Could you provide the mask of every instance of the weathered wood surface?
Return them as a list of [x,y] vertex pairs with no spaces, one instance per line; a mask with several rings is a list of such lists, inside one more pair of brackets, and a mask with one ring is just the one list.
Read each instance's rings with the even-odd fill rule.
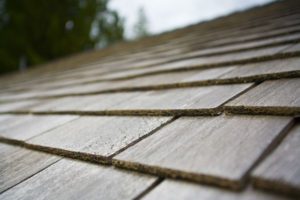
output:
[[277,195],[265,193],[260,191],[255,190],[251,188],[247,188],[246,190],[239,192],[235,192],[212,187],[177,181],[166,180],[164,181],[145,196],[144,196],[143,200],[183,200],[181,199],[197,200],[201,199],[202,200],[289,200],[290,198],[285,197]]
[[184,179],[212,184],[237,189],[242,187],[249,171],[262,156],[272,148],[274,144],[280,140],[285,133],[285,129],[290,126],[293,118],[258,116],[220,116],[216,117],[202,117],[190,118],[186,117],[178,119],[159,130],[154,134],[136,144],[117,155],[113,159],[113,163],[118,166],[133,169],[164,176]]
[[[30,90],[23,90],[16,92],[14,92],[8,95],[2,96],[0,97],[0,101],[9,102],[12,100],[27,99],[33,97],[31,96],[36,96],[41,93],[45,93],[45,91],[40,92],[42,91],[33,90],[29,89]],[[20,100],[19,102],[21,102]]]
[[0,103],[0,112],[5,112],[18,110],[22,110],[22,109],[30,107],[35,105],[38,104],[38,101],[34,100],[29,100],[31,101],[20,101],[14,102]]
[[77,118],[79,117],[74,115],[73,116],[67,115],[61,116],[57,115],[49,116],[34,116],[28,115],[24,116],[20,115],[16,115],[14,116],[10,115],[6,120],[0,121],[0,136],[7,138],[19,140],[27,140],[38,135],[50,130],[54,129]]
[[204,81],[213,79],[217,79],[222,75],[227,73],[235,69],[237,67],[235,66],[227,66],[229,67],[216,68],[201,70],[196,70],[196,71],[192,70],[190,71],[192,72],[194,71],[194,73],[193,75],[186,78],[181,81],[181,83],[194,82]]
[[180,61],[170,62],[147,68],[136,69],[134,70],[111,74],[112,75],[103,76],[103,78],[111,79],[114,78],[123,78],[127,77],[127,78],[140,76],[144,76],[148,74],[152,74],[157,73],[168,70],[169,71],[181,69],[188,69],[192,67],[196,67],[200,69],[205,65],[207,66],[210,65],[212,66],[218,64],[231,62],[234,63],[240,60],[253,58],[254,59],[259,60],[259,57],[273,55],[288,47],[288,45],[280,45],[280,46],[258,49],[254,50],[244,51],[228,54],[205,57],[195,58],[182,60]]
[[197,73],[193,71],[176,73],[172,73],[167,75],[165,74],[147,77],[141,77],[137,79],[128,80],[122,81],[115,81],[95,83],[91,83],[79,85],[62,86],[62,87],[50,89],[44,89],[21,92],[20,93],[2,97],[1,100],[5,101],[9,101],[11,99],[21,99],[41,97],[46,97],[70,95],[87,94],[91,94],[97,92],[101,92],[113,90],[114,91],[123,90],[132,88],[137,87],[144,87],[150,85],[156,84],[157,85],[162,84],[186,82],[188,80],[182,80],[189,76],[193,76],[190,81],[197,80],[202,80],[211,78],[215,78],[231,69],[232,68],[221,68],[217,70],[215,69],[201,71]]
[[[236,66],[201,70],[193,70],[180,72],[166,73],[143,77],[136,78],[128,80],[105,82],[107,83],[102,83],[100,88],[99,84],[93,82],[89,83],[89,79],[86,79],[88,85],[76,86],[68,85],[64,86],[62,82],[62,87],[68,87],[66,88],[61,88],[44,91],[47,86],[51,86],[51,84],[46,84],[46,86],[40,86],[39,84],[40,92],[36,91],[30,96],[30,92],[26,92],[27,97],[59,95],[67,94],[68,95],[79,93],[88,93],[90,88],[97,88],[97,91],[107,91],[111,90],[115,91],[122,90],[126,90],[144,88],[151,88],[155,89],[171,87],[176,85],[177,87],[186,86],[190,84],[194,84],[198,81],[200,85],[216,84],[223,83],[231,83],[255,81],[289,77],[299,77],[299,68],[298,66],[299,58],[288,59],[272,61],[256,63],[243,65],[237,68]],[[25,97],[22,95],[12,96],[15,98]],[[85,80],[81,81],[85,83]],[[97,79],[93,80],[96,82]]]
[[59,112],[68,111],[72,112],[81,111],[89,111],[106,110],[112,106],[116,104],[118,104],[122,103],[127,100],[136,96],[140,95],[140,93],[138,92],[129,92],[127,93],[118,93],[106,94],[96,95],[84,96],[64,97],[62,98],[45,100],[37,106],[31,108],[29,111],[36,112],[50,112],[61,111]]
[[288,59],[276,60],[272,61],[262,62],[243,65],[240,66],[229,72],[225,74],[220,77],[221,79],[236,78],[242,78],[260,76],[264,76],[272,74],[286,73],[290,76],[294,76],[293,75],[295,71],[300,71],[300,65],[299,67],[300,59],[300,58],[290,58]]
[[73,157],[105,163],[110,162],[109,157],[129,145],[150,134],[164,124],[168,122],[171,118],[167,117],[82,117],[65,125],[47,132],[28,141],[27,143],[39,149],[45,149],[51,152]]
[[170,111],[174,110],[176,115],[176,111],[182,111],[188,113],[193,114],[193,112],[202,112],[200,111],[211,113],[217,112],[218,107],[233,97],[238,94],[249,88],[253,84],[233,84],[235,85],[217,86],[211,86],[192,88],[173,89],[156,91],[144,93],[123,103],[113,106],[109,109],[114,110],[118,110],[144,112],[148,113],[153,110],[154,111],[161,112],[170,110]]
[[[299,77],[299,45],[294,45],[299,39],[300,3],[291,0],[248,11],[244,14],[236,14],[207,23],[203,23],[135,42],[121,43],[99,51],[89,52],[51,63],[42,68],[35,68],[19,75],[9,75],[0,79],[0,112],[19,112],[21,120],[16,120],[15,116],[0,115],[0,141],[8,143],[12,142],[28,149],[10,150],[11,146],[0,148],[0,183],[9,189],[0,195],[0,199],[132,199],[138,196],[153,199],[180,199],[184,198],[213,199],[285,199],[279,196],[270,196],[260,190],[248,189],[232,192],[203,184],[212,184],[233,189],[242,189],[249,185],[251,173],[254,167],[262,168],[282,147],[291,154],[280,159],[285,163],[270,164],[267,168],[274,169],[280,164],[290,173],[288,186],[297,186],[298,162],[293,159],[287,160],[294,154],[299,155],[295,137],[288,145],[275,149],[292,123],[292,117],[245,115],[187,118],[179,115],[218,115],[224,111],[223,105],[243,93],[238,99],[255,91],[262,92],[258,95],[247,96],[245,102],[251,106],[262,100],[262,107],[226,106],[225,111],[233,113],[242,108],[238,113],[290,115],[299,114],[299,85],[280,83],[266,90],[258,88],[269,83],[257,84],[267,80]],[[57,155],[96,162],[100,165],[72,160],[64,160],[49,164],[37,155],[60,158],[40,151],[47,151]],[[85,116],[67,121],[68,117],[61,114],[86,115],[158,115],[159,117],[133,117]],[[199,184],[193,184],[159,179],[158,176],[185,179]],[[145,173],[140,175],[132,172],[117,170],[118,166]],[[61,124],[57,117],[65,117],[67,122]],[[38,115],[29,117],[23,114],[38,114],[52,115],[50,116]],[[106,168],[98,163],[115,165]],[[273,107],[268,107],[268,102],[275,102]],[[157,176],[151,177],[144,174],[151,173]],[[273,170],[263,169],[267,174]],[[42,99],[38,97],[55,97]],[[164,117],[160,115],[168,115],[173,117]],[[21,142],[13,139],[26,140]],[[253,88],[255,82],[257,87]]]
[[43,89],[37,90],[37,89],[24,92],[21,92],[17,94],[14,94],[0,98],[1,101],[7,101],[12,100],[33,98],[46,97],[61,96],[68,95],[66,94],[71,95],[83,93],[92,93],[96,91],[100,91],[105,89],[107,86],[112,84],[101,82],[99,83],[87,84],[62,87],[50,89],[46,89],[42,88]]
[[13,199],[31,200],[34,199],[88,199],[92,200],[101,199],[113,200],[124,199],[132,199],[144,191],[155,182],[156,178],[131,172],[118,170],[111,167],[107,167],[71,160],[65,159],[58,162],[37,174],[0,195],[0,199],[4,200]]
[[60,159],[59,157],[51,155],[22,148],[1,143],[0,146],[0,193],[8,189],[37,173]]
[[[49,74],[45,77],[39,77],[29,81],[27,80],[32,85],[37,85],[36,79],[42,79],[47,84],[55,78],[55,81],[59,76],[63,81],[67,78],[71,78],[80,77],[82,78],[84,74],[90,77],[93,75],[99,76],[99,73],[110,71],[111,67],[115,67],[124,68],[124,65],[129,67],[133,65],[138,65],[139,68],[144,65],[138,62],[130,56],[136,55],[136,57],[140,57],[141,52],[137,52],[120,60],[116,60],[116,57],[107,63],[103,59],[99,62],[94,64],[84,65],[77,69],[69,69],[63,73],[60,71],[53,72]],[[269,34],[275,34],[280,32],[284,36],[283,32],[293,31],[297,26],[293,27],[287,27],[283,29],[282,27],[277,27],[278,30],[273,30],[268,27],[258,27],[258,30],[264,30],[264,35],[260,32],[256,32],[254,28],[248,30],[248,34],[246,36],[242,34],[238,34],[234,37],[216,39],[215,36],[213,41],[210,41],[210,44],[214,45],[217,44],[224,44],[224,42],[229,45],[238,41],[243,45],[247,40],[252,39],[253,42],[253,37],[258,39],[262,36],[266,37],[265,36]],[[179,47],[178,45],[172,45],[171,48],[169,47],[165,51],[159,52],[160,57],[162,61],[165,60],[170,60],[169,55],[168,54],[172,51],[177,53],[175,54],[171,54],[174,58],[178,58],[177,54],[182,55],[182,51],[178,51]],[[143,60],[150,59],[147,62],[159,60],[155,55],[149,57],[149,52],[142,51],[146,55]],[[200,54],[196,52],[198,51],[193,51],[188,54],[185,55],[191,55]],[[127,59],[132,60],[131,62],[123,62]],[[207,53],[207,49],[201,50],[203,54],[203,51]],[[191,42],[195,43],[195,37]],[[211,48],[208,48],[208,51],[211,52]],[[220,49],[220,47],[217,47],[213,49]],[[229,32],[232,36],[233,31]],[[171,46],[169,45],[163,45],[162,47],[166,46]],[[251,44],[254,42],[246,43],[247,44]],[[164,57],[162,55],[168,55],[168,56]],[[249,30],[251,30],[251,34],[250,34]],[[197,36],[197,42],[199,39]],[[171,43],[175,43],[172,40]],[[184,42],[183,45],[187,45]],[[25,83],[22,81],[22,85]],[[224,37],[224,34],[221,35]]]
[[[227,65],[231,63],[234,64],[238,64],[239,61],[245,59],[254,59],[261,60],[255,56],[268,56],[273,55],[288,47],[290,45],[282,45],[280,46],[272,47],[254,50],[238,52],[236,53],[220,55],[203,58],[202,57],[167,63],[149,68],[143,68],[134,70],[122,71],[121,70],[120,75],[113,73],[112,77],[108,76],[109,77],[102,77],[103,80],[106,79],[132,78],[142,76],[160,73],[166,71],[173,71],[197,67],[201,68],[202,65],[208,66],[209,65],[218,65],[222,66],[221,63],[223,63]],[[93,83],[86,84],[80,85],[66,85],[65,87],[59,88],[47,89],[46,92],[42,86],[42,90],[35,90],[23,92],[16,94],[10,95],[5,97],[1,97],[1,100],[20,99],[39,97],[56,96],[70,95],[79,94],[85,94],[113,90],[117,90],[120,88],[127,88],[136,87],[139,82],[138,80],[134,81],[116,82],[101,82],[97,83],[95,79]],[[175,81],[168,82],[167,79],[162,79],[158,78],[159,80],[157,84],[168,84],[175,83]],[[152,81],[146,78],[140,86],[140,87],[145,86],[144,87],[156,81],[154,80]],[[199,77],[195,76],[196,80],[191,81],[198,81],[203,80],[200,73]],[[218,73],[222,74],[222,70],[225,68],[219,68]],[[185,82],[180,78],[178,78],[178,83]],[[251,61],[242,61],[246,64]],[[212,76],[209,78],[215,78],[218,76]],[[291,76],[295,76],[292,73]],[[255,75],[255,69],[254,72]]]
[[[207,85],[225,83],[239,83],[272,79],[290,77],[300,77],[300,70],[298,66],[299,58],[289,58],[291,59],[277,60],[243,65],[239,67],[236,66],[224,67],[202,70],[189,70],[180,72],[166,73],[145,76],[134,78],[128,80],[112,81],[104,83],[99,83],[103,86],[99,87],[97,80],[101,80],[101,78],[88,79],[88,77],[82,80],[74,79],[79,83],[81,82],[89,85],[77,86],[73,86],[77,82],[73,81],[74,84],[68,83],[73,80],[61,82],[61,85],[59,89],[51,88],[52,84],[38,85],[40,92],[35,91],[30,97],[49,95],[62,95],[65,93],[69,95],[84,92],[88,93],[88,89],[81,90],[77,88],[91,88],[91,85],[96,85],[97,91],[107,91],[111,90],[115,91],[122,90],[124,91],[129,90],[135,90],[144,88],[148,89],[150,88],[157,89],[171,87],[180,87],[190,85],[196,82],[200,85]],[[45,88],[50,88],[50,91],[44,92]],[[63,87],[67,87],[67,89],[63,89]],[[59,92],[63,90],[63,93]],[[28,92],[26,92],[27,96]]]
[[175,84],[177,83],[179,85],[183,83],[195,81],[201,81],[218,78],[221,75],[234,69],[235,67],[231,66],[230,67],[214,68],[210,69],[198,70],[189,70],[178,72],[167,73],[157,74],[146,76],[137,77],[132,79],[115,81],[115,82],[119,83],[119,87],[144,87],[154,85],[158,85]]
[[293,114],[300,114],[300,78],[295,78],[293,79],[286,79],[271,81],[267,81],[262,83],[256,87],[248,91],[244,94],[225,105],[225,109],[229,112],[237,113],[260,114],[280,114],[284,115]]
[[[229,41],[233,42],[233,43],[227,42],[227,45],[223,46],[215,46],[215,47],[192,51],[192,52],[188,53],[188,55],[193,56],[207,56],[215,54],[219,54],[231,52],[236,51],[240,51],[253,48],[258,48],[264,46],[273,45],[276,43],[282,43],[290,41],[299,39],[300,35],[297,31],[296,33],[292,33],[287,35],[281,35],[269,38],[265,38],[261,40],[261,39],[257,38],[257,40],[248,42],[246,41],[239,43],[234,43],[233,38]],[[222,41],[217,41],[219,42],[224,44],[224,40]],[[292,27],[292,31],[293,30],[297,27]],[[295,30],[297,30],[300,28],[298,27],[299,28]]]
[[59,113],[82,114],[115,115],[181,115],[199,115],[197,114],[214,115],[220,113],[220,106],[235,96],[254,85],[250,83],[248,84],[239,84],[216,86],[195,87],[191,88],[170,89],[145,92],[137,92],[115,93],[90,96],[68,97],[55,99],[45,100],[37,106],[27,109],[14,111],[14,112],[37,113]]
[[285,53],[290,53],[300,51],[300,43],[296,44],[294,44],[290,45],[287,49],[284,50]]
[[288,194],[292,194],[300,196],[300,124],[298,123],[290,132],[280,145],[275,150],[272,154],[265,159],[255,170],[252,174],[253,180],[256,187],[270,190],[283,192]]

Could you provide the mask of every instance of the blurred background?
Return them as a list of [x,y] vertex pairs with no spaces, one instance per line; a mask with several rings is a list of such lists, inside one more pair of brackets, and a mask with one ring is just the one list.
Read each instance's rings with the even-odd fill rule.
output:
[[152,35],[208,20],[252,7],[265,4],[273,0],[186,0],[182,1],[176,0],[65,0],[0,0],[0,74],[16,71],[25,71],[28,67],[44,63],[51,60],[77,53],[95,49],[103,48],[116,42],[126,40],[135,40]]

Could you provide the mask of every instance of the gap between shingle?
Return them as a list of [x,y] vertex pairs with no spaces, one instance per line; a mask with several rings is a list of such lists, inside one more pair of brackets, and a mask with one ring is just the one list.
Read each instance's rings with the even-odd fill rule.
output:
[[127,161],[118,160],[113,158],[112,160],[112,164],[117,167],[130,170],[137,171],[154,175],[163,177],[168,178],[183,180],[189,181],[192,182],[205,184],[217,186],[233,190],[242,190],[244,187],[244,183],[237,180],[232,180],[216,176],[204,174],[188,172],[156,166],[152,166],[150,165]]
[[55,164],[63,158],[61,158],[59,159],[45,167],[39,170],[31,175],[27,177],[15,184],[10,187],[9,187],[1,192],[0,191],[0,195],[12,188],[26,181],[39,173],[51,166]]
[[225,113],[228,114],[237,114],[256,115],[270,115],[289,116],[299,116],[300,114],[300,107],[287,107],[280,106],[276,107],[272,106],[226,106],[226,104],[223,108]]
[[124,147],[120,149],[108,157],[111,159],[115,156],[121,153],[127,149],[133,146],[139,142],[154,134],[158,131],[166,126],[171,123],[178,119],[180,117],[174,117],[172,118],[165,123],[159,126],[148,133],[140,137],[136,140],[132,142]]
[[299,189],[290,185],[286,184],[282,182],[279,183],[274,181],[265,179],[261,177],[257,178],[256,177],[252,177],[251,179],[253,187],[259,190],[263,190],[280,194],[282,194],[286,195],[290,197],[299,197],[300,195]]
[[216,116],[221,114],[222,112],[222,108],[220,107],[215,107],[217,108],[197,109],[161,109],[163,110],[157,109],[144,109],[116,110],[111,110],[89,111],[75,111],[73,110],[67,111],[15,111],[1,112],[0,115],[3,114],[8,114],[25,115],[29,114],[34,115],[68,115],[91,116]]
[[243,178],[246,179],[248,182],[249,180],[253,181],[252,177],[250,175],[251,171],[256,167],[268,157],[281,143],[288,134],[289,132],[293,127],[295,123],[295,121],[294,119],[290,121],[290,122],[277,136],[267,147],[265,151],[262,154],[256,161],[252,166],[246,173],[245,177]]
[[250,178],[250,172],[279,145],[284,138],[288,133],[294,123],[293,119],[280,133],[266,148],[258,158],[247,171],[241,179],[235,180],[229,179],[222,177],[212,175],[196,173],[162,167],[143,164],[136,162],[127,161],[113,158],[111,163],[117,167],[144,172],[145,173],[166,177],[166,178],[181,179],[199,183],[201,183],[218,186],[235,190],[240,190],[244,189]]
[[[4,143],[6,144],[18,146],[32,150],[40,151],[43,152],[47,153],[64,157],[81,160],[90,162],[94,163],[98,163],[106,165],[111,165],[111,163],[112,157],[124,151],[128,148],[134,145],[144,139],[150,136],[162,128],[176,120],[179,117],[173,117],[165,123],[162,124],[153,130],[143,136],[140,137],[124,147],[120,149],[111,155],[109,156],[103,156],[90,153],[86,153],[78,151],[72,151],[59,148],[49,147],[41,145],[34,144],[28,143],[26,141],[0,136],[0,143]],[[47,133],[49,131],[47,131],[43,133]],[[29,140],[32,138],[28,139]]]
[[156,181],[153,183],[147,188],[133,199],[134,200],[139,200],[141,199],[149,193],[160,184],[164,181],[164,178],[160,177],[158,177]]

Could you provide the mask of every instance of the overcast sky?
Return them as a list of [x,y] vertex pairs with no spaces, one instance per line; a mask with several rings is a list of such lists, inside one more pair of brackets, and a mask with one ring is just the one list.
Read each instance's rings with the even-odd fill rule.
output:
[[255,6],[262,5],[270,2],[274,0],[110,0],[109,7],[117,11],[125,20],[126,36],[129,38],[133,37],[133,27],[137,20],[137,15],[139,8],[143,7],[149,23],[148,27],[151,33],[158,33],[185,26],[202,21],[211,19],[237,11],[243,10]]

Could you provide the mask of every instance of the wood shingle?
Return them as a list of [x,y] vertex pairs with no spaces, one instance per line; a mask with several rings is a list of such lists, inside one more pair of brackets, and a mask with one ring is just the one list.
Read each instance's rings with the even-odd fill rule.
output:
[[0,83],[0,199],[187,199],[222,200],[237,199],[250,200],[254,199],[277,200],[300,199],[299,129],[300,95],[300,1],[285,0],[258,7],[173,31],[131,42],[121,42],[109,47],[72,56],[48,63],[41,67],[32,68],[21,74],[17,73],[1,76]]

